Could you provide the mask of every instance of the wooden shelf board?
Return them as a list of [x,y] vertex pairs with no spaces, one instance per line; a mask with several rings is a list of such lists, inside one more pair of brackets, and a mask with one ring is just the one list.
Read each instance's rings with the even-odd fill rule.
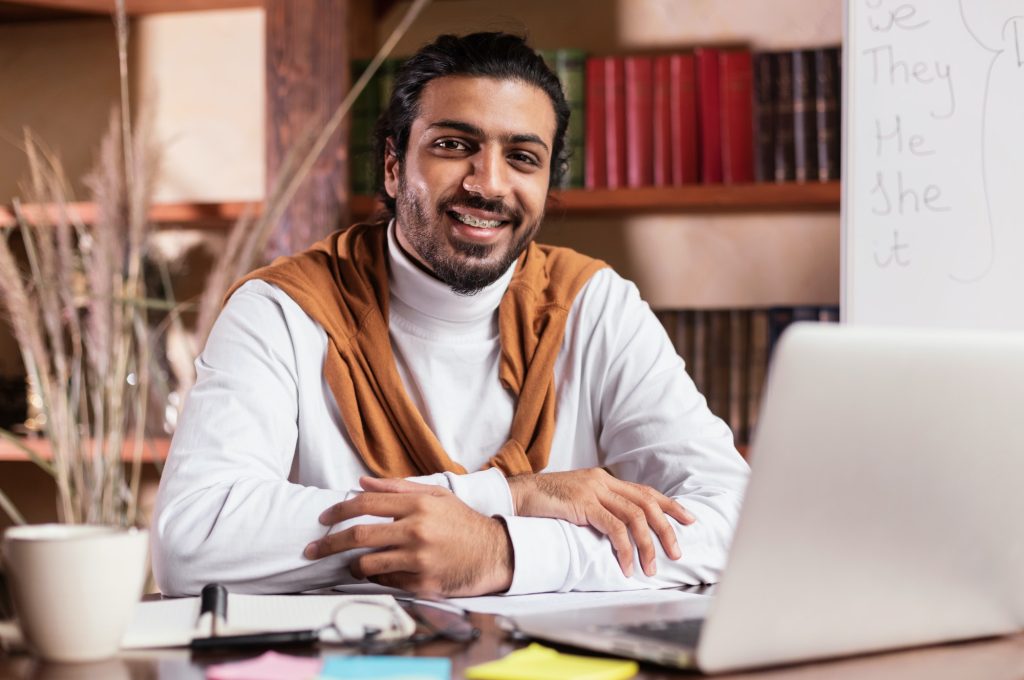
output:
[[[149,438],[143,450],[142,461],[149,463],[163,461],[166,457],[169,449],[170,439],[166,437]],[[12,444],[6,441],[0,440],[0,462],[10,461],[19,462],[29,462],[29,457]],[[53,456],[51,447],[46,439],[40,438],[27,438],[22,441],[27,445],[44,460],[52,460]],[[133,442],[127,442],[123,448],[122,453],[122,460],[128,462],[132,460],[132,450]]]
[[[840,182],[776,184],[768,183],[733,185],[691,185],[676,187],[649,187],[637,188],[554,191],[548,203],[547,215],[552,218],[579,216],[645,214],[662,212],[669,213],[694,213],[835,211],[839,208]],[[367,217],[375,210],[376,200],[369,196],[353,196],[351,201],[352,213],[358,219]]]
[[[0,21],[9,20],[18,20],[76,18],[86,16],[111,15],[114,10],[113,0],[3,0],[0,4]],[[160,13],[263,7],[263,0],[126,0],[126,13],[133,16]]]
[[[262,208],[262,203],[226,202],[224,203],[190,203],[158,204],[151,207],[150,218],[153,222],[163,225],[173,225],[200,226],[214,228],[226,228],[251,207],[257,215]],[[96,207],[93,203],[79,202],[68,204],[69,209],[75,213],[81,221],[88,225],[96,220]],[[56,215],[56,209],[52,206],[29,205],[22,206],[22,210],[30,220],[42,210],[49,210],[51,222]],[[0,227],[9,227],[15,225],[15,216],[12,208],[0,205]]]
[[[840,186],[838,182],[797,184],[694,185],[690,186],[554,191],[548,203],[547,215],[552,218],[583,216],[605,216],[659,213],[709,213],[834,211],[839,209]],[[223,229],[239,218],[251,206],[256,213],[263,208],[261,203],[226,202],[222,203],[191,203],[157,204],[151,209],[150,218],[160,225],[179,225]],[[366,219],[377,209],[376,198],[369,196],[352,196],[351,211],[355,220]],[[68,204],[84,223],[95,221],[96,211],[94,204],[84,202]],[[10,207],[0,206],[0,228],[14,225],[14,214]],[[35,205],[27,205],[22,207],[29,218],[43,208]]]

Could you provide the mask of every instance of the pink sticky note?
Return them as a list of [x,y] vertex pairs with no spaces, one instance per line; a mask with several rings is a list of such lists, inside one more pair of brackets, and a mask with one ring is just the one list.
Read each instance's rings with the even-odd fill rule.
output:
[[231,662],[214,665],[207,668],[206,673],[207,680],[307,680],[317,677],[323,663],[319,658],[290,656],[269,651],[258,657],[238,662]]

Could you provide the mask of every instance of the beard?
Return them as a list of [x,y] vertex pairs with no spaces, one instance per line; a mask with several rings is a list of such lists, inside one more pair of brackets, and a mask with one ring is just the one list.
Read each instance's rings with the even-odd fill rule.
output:
[[[531,223],[523,224],[523,212],[505,205],[501,200],[489,200],[477,195],[464,192],[456,192],[442,197],[433,209],[407,189],[404,177],[400,177],[396,199],[396,216],[405,237],[429,268],[432,274],[458,295],[473,295],[500,278],[524,251],[539,229],[542,216]],[[491,244],[467,243],[451,236],[446,222],[448,210],[460,206],[493,212],[501,215],[509,223],[497,228],[513,230],[513,240],[507,245],[501,243]]]

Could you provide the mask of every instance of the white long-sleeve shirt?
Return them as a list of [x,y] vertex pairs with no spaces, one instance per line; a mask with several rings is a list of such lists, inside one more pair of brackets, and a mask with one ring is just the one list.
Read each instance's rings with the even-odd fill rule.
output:
[[[328,528],[317,522],[321,512],[358,488],[358,477],[370,474],[347,437],[334,397],[322,373],[327,333],[281,290],[263,281],[249,281],[230,297],[196,363],[198,378],[181,415],[161,481],[152,533],[154,574],[163,593],[173,595],[196,594],[208,582],[221,582],[236,592],[294,592],[353,581],[346,565],[362,551],[351,551],[316,560],[305,559],[303,549],[312,540],[374,518],[359,518]],[[637,565],[631,578],[624,577],[608,540],[595,530],[554,519],[516,516],[507,481],[496,468],[460,476],[448,472],[415,479],[445,486],[476,511],[505,519],[515,556],[511,594],[554,591],[631,589],[714,582],[723,567],[748,473],[727,425],[709,411],[661,326],[633,285],[606,268],[593,276],[574,301],[555,369],[557,399],[555,432],[547,472],[604,466],[618,478],[649,485],[680,501],[698,520],[685,527],[672,520],[683,556],[676,562],[667,557],[656,538],[657,574],[648,578]],[[515,269],[474,296],[460,296],[415,266],[398,246],[390,226],[390,337],[397,367],[409,395],[451,458],[475,471],[507,440],[515,403],[498,379],[500,348],[496,310]]]

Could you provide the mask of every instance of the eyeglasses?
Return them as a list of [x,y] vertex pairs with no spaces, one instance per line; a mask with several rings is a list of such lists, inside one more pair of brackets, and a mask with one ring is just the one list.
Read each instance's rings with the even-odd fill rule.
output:
[[[357,647],[366,654],[391,651],[412,645],[441,640],[463,643],[469,642],[479,637],[481,631],[470,623],[467,611],[444,602],[404,597],[397,597],[400,607],[393,604],[370,600],[351,600],[340,605],[333,613],[331,623],[320,629],[320,641]],[[376,621],[359,623],[360,630],[354,630],[350,620],[352,608],[357,605],[381,608],[381,616]],[[409,617],[413,620],[414,629],[410,630]]]
[[430,632],[428,633],[416,633],[413,637],[421,636],[414,642],[424,642],[442,639],[454,642],[465,643],[477,639],[482,632],[471,623],[468,611],[449,603],[408,597],[397,597],[396,599],[415,620]]

